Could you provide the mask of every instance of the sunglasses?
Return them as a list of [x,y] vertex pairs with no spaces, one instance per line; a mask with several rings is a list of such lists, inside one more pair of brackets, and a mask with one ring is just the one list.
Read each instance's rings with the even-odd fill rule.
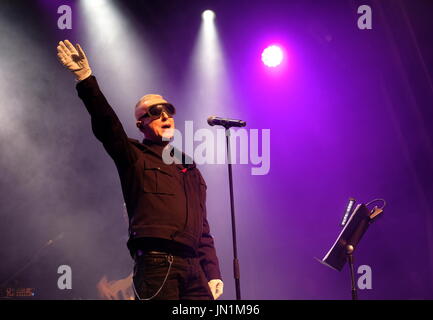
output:
[[161,116],[162,112],[165,112],[170,118],[174,115],[176,110],[175,109],[173,105],[169,104],[158,104],[160,105],[155,105],[150,107],[147,111],[147,113],[140,118],[140,120],[144,118],[158,118]]

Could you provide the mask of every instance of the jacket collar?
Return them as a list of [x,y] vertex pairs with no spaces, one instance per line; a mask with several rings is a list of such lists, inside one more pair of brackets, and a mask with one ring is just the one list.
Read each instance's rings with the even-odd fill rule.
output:
[[[150,147],[147,143],[143,143],[138,140],[129,138],[127,139],[138,148],[144,152],[153,154],[154,155],[160,159],[161,155]],[[191,170],[195,168],[196,168],[196,164],[192,159],[191,157],[187,155],[183,152],[181,152],[182,156],[182,164],[176,164],[176,166],[180,169],[187,168],[185,169]],[[170,153],[172,157],[174,154],[174,150],[177,149],[173,147]]]

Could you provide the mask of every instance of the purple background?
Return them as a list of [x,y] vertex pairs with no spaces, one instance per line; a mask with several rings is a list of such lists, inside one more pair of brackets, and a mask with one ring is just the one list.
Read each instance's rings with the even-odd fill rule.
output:
[[[139,1],[114,1],[119,14],[129,25],[129,31],[107,38],[88,31],[77,1],[43,1],[31,2],[2,1],[0,13],[0,141],[1,145],[0,170],[0,282],[7,279],[37,253],[32,263],[11,282],[15,287],[36,287],[36,298],[61,299],[98,299],[95,285],[104,274],[111,280],[127,277],[133,264],[126,249],[127,226],[123,216],[123,200],[115,166],[92,134],[88,114],[76,94],[73,77],[57,62],[56,47],[58,40],[69,39],[82,45],[103,91],[117,113],[130,137],[141,139],[134,125],[133,106],[143,93],[160,92],[178,107],[176,122],[181,129],[184,120],[194,120],[194,128],[206,128],[206,117],[211,114],[246,120],[249,128],[271,129],[271,170],[266,176],[251,176],[251,165],[235,165],[234,170],[235,197],[242,294],[244,299],[350,299],[350,286],[347,266],[340,272],[326,268],[314,259],[323,257],[341,230],[339,223],[349,196],[365,203],[375,198],[385,198],[388,204],[382,218],[370,228],[356,253],[356,265],[368,264],[373,270],[373,290],[358,291],[361,299],[433,299],[433,130],[431,126],[433,99],[433,69],[431,1],[275,1],[165,1],[149,4]],[[230,216],[226,165],[202,165],[201,169],[208,185],[208,216],[215,240],[225,284],[223,299],[234,299]],[[227,77],[218,96],[206,97],[192,80],[190,70],[191,57],[200,27],[201,11],[214,9]],[[261,51],[270,43],[280,43],[286,51],[285,65],[272,73],[260,61]],[[57,30],[57,6],[70,3],[73,11],[73,30]],[[57,267],[62,264],[71,265],[73,273],[73,290],[57,290]],[[368,3],[373,9],[373,30],[357,29],[357,6]],[[119,43],[131,44],[134,52],[125,50]],[[132,58],[112,61],[113,51],[119,56]],[[42,248],[47,241],[58,237],[53,244]]]

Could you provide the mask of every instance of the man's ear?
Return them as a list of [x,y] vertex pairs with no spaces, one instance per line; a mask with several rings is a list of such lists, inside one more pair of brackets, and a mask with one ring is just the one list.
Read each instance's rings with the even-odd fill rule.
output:
[[140,132],[144,134],[145,124],[144,125],[143,121],[136,121],[136,125]]

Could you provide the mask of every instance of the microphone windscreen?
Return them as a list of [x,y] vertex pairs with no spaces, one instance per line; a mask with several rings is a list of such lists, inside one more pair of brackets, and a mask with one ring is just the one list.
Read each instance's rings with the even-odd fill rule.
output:
[[215,116],[209,116],[207,120],[207,121],[210,126],[214,126],[213,120],[215,119]]

